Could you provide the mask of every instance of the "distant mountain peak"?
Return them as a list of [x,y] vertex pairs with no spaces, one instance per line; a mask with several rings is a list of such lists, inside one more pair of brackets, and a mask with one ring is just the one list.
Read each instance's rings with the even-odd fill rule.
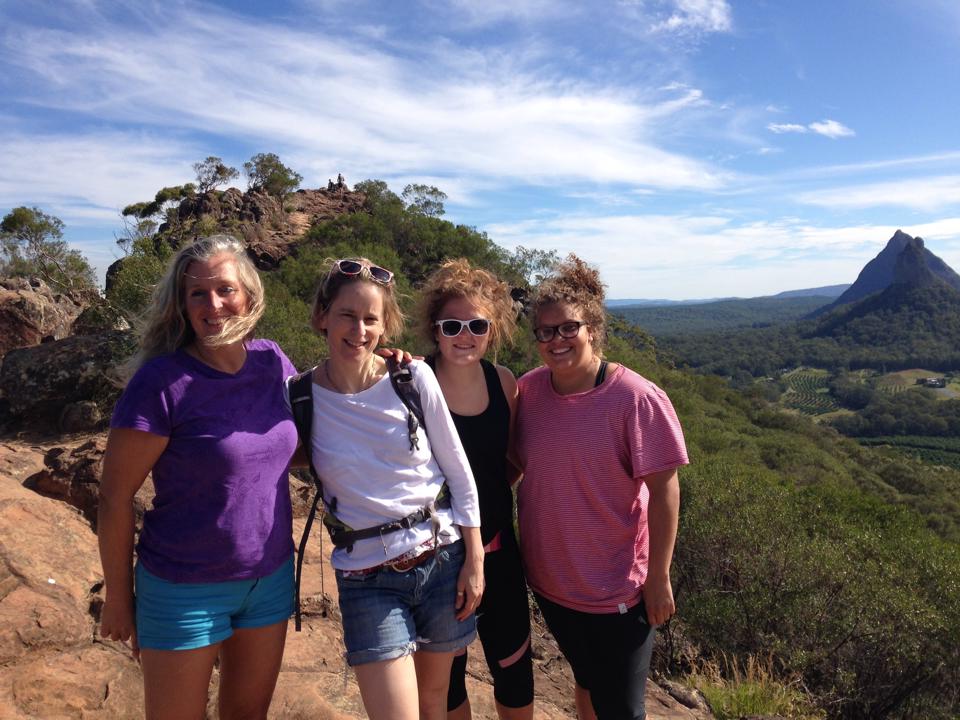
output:
[[[938,278],[954,288],[960,290],[960,276],[941,259],[928,250],[921,238],[912,236],[898,229],[889,240],[883,250],[865,265],[854,283],[833,303],[817,311],[814,315],[820,315],[838,307],[860,301],[868,296],[882,291],[894,284],[929,284],[932,278]],[[909,248],[907,256],[901,260],[901,255]]]
[[923,239],[912,237],[899,254],[893,270],[893,284],[914,286],[919,287],[942,281],[931,271],[926,257],[928,253],[925,249]]

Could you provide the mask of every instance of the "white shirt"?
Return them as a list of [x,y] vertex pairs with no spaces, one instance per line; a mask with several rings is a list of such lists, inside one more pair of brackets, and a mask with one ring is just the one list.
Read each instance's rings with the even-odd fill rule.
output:
[[[325,504],[336,497],[336,516],[353,529],[364,529],[405,517],[435,500],[445,480],[451,495],[451,508],[437,510],[440,523],[439,543],[455,542],[461,536],[456,526],[480,527],[480,516],[477,492],[472,472],[435,375],[426,364],[415,360],[409,365],[415,386],[419,392],[430,439],[422,427],[418,431],[419,449],[411,451],[406,408],[394,390],[387,374],[365,391],[344,395],[313,384],[312,462],[322,480]],[[432,539],[431,523],[427,521],[415,527],[357,541],[349,554],[345,549],[335,549],[331,562],[336,569],[355,570],[372,567],[399,556]]]

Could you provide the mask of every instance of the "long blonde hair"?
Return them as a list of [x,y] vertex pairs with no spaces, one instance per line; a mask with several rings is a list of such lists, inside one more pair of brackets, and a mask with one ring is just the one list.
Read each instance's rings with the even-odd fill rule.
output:
[[185,311],[184,278],[188,266],[194,262],[206,262],[223,253],[230,253],[235,259],[239,279],[247,293],[248,311],[245,315],[228,318],[221,333],[203,340],[204,344],[211,346],[222,346],[250,338],[265,309],[265,298],[262,282],[242,243],[231,235],[219,234],[199,239],[181,248],[169,263],[163,276],[154,289],[151,302],[140,323],[139,336],[139,350],[126,367],[128,376],[151,358],[172,352],[191,343],[196,337]]

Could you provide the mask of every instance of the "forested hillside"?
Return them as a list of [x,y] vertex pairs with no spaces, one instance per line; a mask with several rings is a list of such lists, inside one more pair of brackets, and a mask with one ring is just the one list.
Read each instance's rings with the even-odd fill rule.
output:
[[611,311],[658,337],[707,333],[743,328],[761,327],[802,318],[834,299],[828,296],[796,296],[792,297],[766,297],[724,300],[694,305],[687,304],[652,307],[614,307]]

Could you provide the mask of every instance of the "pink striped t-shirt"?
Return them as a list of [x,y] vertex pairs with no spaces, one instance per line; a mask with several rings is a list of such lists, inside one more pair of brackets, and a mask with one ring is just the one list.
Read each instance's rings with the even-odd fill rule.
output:
[[584,393],[562,396],[553,389],[548,368],[541,367],[521,377],[517,428],[517,450],[525,471],[518,490],[518,511],[521,546],[527,580],[536,592],[562,606],[589,613],[613,613],[634,606],[640,601],[648,565],[647,509],[649,493],[642,477],[689,463],[679,421],[667,395],[650,381],[622,366],[616,367],[603,384]]

